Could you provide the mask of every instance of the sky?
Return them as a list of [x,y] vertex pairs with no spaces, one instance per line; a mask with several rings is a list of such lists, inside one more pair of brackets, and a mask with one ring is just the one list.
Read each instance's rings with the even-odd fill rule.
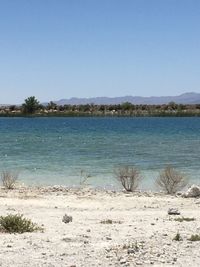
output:
[[114,96],[136,95],[145,96],[178,95],[185,92],[200,92],[200,0],[194,0],[48,0],[0,0],[0,103],[7,104],[13,103],[20,104],[27,97],[33,95],[41,101],[59,100],[64,98],[79,97]]

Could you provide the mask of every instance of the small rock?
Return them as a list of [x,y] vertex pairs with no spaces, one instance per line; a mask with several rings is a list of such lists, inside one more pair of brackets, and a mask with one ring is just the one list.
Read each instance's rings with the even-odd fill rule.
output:
[[128,249],[127,252],[129,254],[134,254],[135,252],[135,250],[133,249]]
[[112,255],[106,255],[106,258],[112,258]]
[[180,215],[180,211],[176,208],[169,208],[168,213],[168,215]]
[[182,196],[186,198],[194,197],[194,198],[196,197],[200,197],[200,186],[194,185],[193,185],[186,191],[188,192],[183,193]]
[[125,259],[121,259],[120,262],[120,264],[126,264],[126,260]]
[[72,216],[68,216],[66,213],[63,217],[62,222],[63,222],[67,224],[67,223],[72,222]]

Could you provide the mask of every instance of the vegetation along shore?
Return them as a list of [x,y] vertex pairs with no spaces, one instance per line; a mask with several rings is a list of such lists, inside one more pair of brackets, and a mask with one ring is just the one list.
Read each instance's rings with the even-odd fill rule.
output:
[[149,105],[145,104],[137,105],[127,102],[121,104],[103,105],[90,104],[78,105],[58,105],[54,102],[50,102],[47,104],[41,104],[34,96],[30,96],[32,97],[27,98],[22,105],[2,105],[0,108],[0,116],[16,117],[25,116],[84,116],[128,116],[133,117],[152,116],[184,116],[200,116],[200,104],[176,104],[175,102],[171,102],[167,104],[157,105]]

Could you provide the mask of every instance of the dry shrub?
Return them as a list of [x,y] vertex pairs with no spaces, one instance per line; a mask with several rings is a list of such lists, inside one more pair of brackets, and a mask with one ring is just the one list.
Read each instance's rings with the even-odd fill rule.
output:
[[9,171],[3,171],[1,175],[1,178],[3,186],[7,189],[14,189],[16,185],[18,178],[18,173],[16,173]]
[[103,220],[99,222],[102,224],[122,224],[122,222],[121,221],[117,221],[110,219],[106,219],[108,220]]
[[131,192],[135,191],[137,188],[142,177],[141,178],[140,171],[135,167],[131,167],[126,166],[122,167],[118,168],[120,169],[115,170],[115,173],[116,177],[120,182],[126,191]]
[[191,235],[191,236],[188,240],[193,242],[196,241],[200,241],[200,235],[196,234],[195,235]]
[[179,232],[177,232],[177,233],[173,239],[175,241],[182,241],[183,240]]
[[172,167],[171,166],[167,166],[160,174],[156,180],[156,184],[159,188],[163,190],[168,194],[174,194],[178,191],[183,189],[187,184],[187,178],[182,174],[176,170]]

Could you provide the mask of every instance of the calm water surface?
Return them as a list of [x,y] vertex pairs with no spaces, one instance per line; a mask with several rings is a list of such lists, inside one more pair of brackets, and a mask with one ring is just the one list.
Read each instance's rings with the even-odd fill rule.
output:
[[80,176],[81,170],[91,175],[90,183],[95,186],[103,186],[116,187],[117,183],[113,176],[113,169],[123,164],[134,165],[138,166],[141,170],[144,177],[142,187],[148,189],[154,187],[154,179],[160,170],[167,164],[171,164],[186,173],[190,177],[190,181],[199,183],[200,179],[200,118],[0,118],[0,170],[8,169],[20,171],[20,179],[28,184],[40,184],[45,185],[60,184],[73,186],[80,184]]

